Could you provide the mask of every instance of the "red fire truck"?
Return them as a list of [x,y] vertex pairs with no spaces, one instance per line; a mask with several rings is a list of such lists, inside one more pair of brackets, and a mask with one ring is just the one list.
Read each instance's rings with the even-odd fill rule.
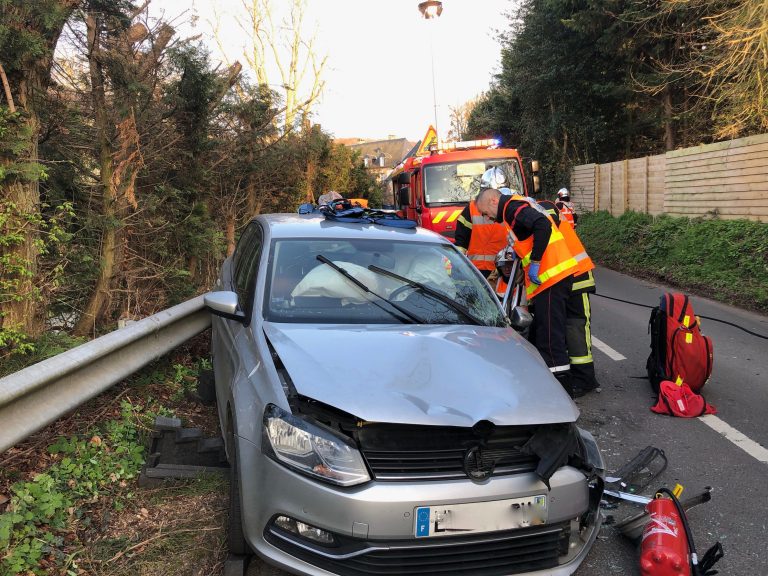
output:
[[499,147],[499,141],[490,139],[438,144],[435,130],[431,126],[417,150],[398,165],[390,176],[393,194],[398,209],[405,217],[416,221],[421,226],[435,231],[453,240],[456,227],[455,222],[463,209],[479,192],[481,176],[487,169],[496,166],[501,167],[506,174],[509,186],[513,193],[528,195],[538,190],[538,162],[530,161],[529,174],[533,190],[529,190],[529,184],[519,152],[515,149]]

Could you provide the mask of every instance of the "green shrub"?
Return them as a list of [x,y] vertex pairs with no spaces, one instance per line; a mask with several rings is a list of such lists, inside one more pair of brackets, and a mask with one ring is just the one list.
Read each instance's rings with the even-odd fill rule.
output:
[[110,421],[80,437],[62,437],[48,447],[48,452],[57,458],[45,473],[37,474],[32,480],[16,482],[11,488],[11,500],[7,510],[0,517],[0,575],[13,574],[49,574],[49,569],[40,565],[40,560],[46,556],[58,566],[77,572],[73,558],[64,544],[64,535],[71,530],[76,520],[82,517],[88,504],[106,497],[115,509],[121,509],[131,493],[126,491],[127,481],[137,476],[144,462],[144,439],[140,431],[149,427],[155,415],[141,406],[122,401],[120,419]]
[[605,211],[580,215],[578,232],[592,258],[599,264],[628,273],[662,281],[685,290],[694,291],[704,296],[753,309],[768,311],[768,224],[744,220],[713,220],[676,218],[662,215],[657,217],[635,212],[628,212],[619,217],[613,217]]

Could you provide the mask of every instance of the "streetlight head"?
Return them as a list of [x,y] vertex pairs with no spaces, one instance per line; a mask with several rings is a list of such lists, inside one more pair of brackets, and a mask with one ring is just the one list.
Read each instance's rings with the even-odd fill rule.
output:
[[427,1],[420,2],[418,6],[420,12],[425,19],[431,19],[439,17],[441,14],[443,9],[442,6],[442,2],[437,0],[425,0]]

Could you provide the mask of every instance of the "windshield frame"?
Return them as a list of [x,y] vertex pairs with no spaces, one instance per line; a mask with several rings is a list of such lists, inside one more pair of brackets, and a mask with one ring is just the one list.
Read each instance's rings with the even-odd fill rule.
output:
[[[276,246],[279,242],[319,242],[348,241],[353,243],[357,241],[383,241],[375,238],[367,239],[362,237],[344,238],[310,237],[276,237],[270,240],[265,273],[262,282],[262,286],[256,288],[257,293],[260,288],[263,292],[261,299],[262,306],[259,314],[263,321],[278,323],[330,325],[336,324],[343,325],[349,325],[404,326],[393,316],[389,322],[378,321],[366,322],[337,322],[324,320],[320,318],[291,320],[274,315],[271,304],[271,294],[273,289]],[[492,305],[496,313],[488,318],[482,326],[490,327],[505,328],[509,326],[509,320],[502,307],[495,293],[480,272],[450,242],[415,242],[407,240],[397,240],[396,243],[400,244],[427,247],[450,251],[452,256],[464,262],[467,272],[475,278],[478,290],[484,292],[485,296]],[[472,326],[476,325],[466,321],[437,323],[425,321],[419,325],[457,325]],[[319,265],[328,266],[321,261],[317,261]],[[463,317],[461,313],[453,310],[459,317]]]
[[478,176],[478,185],[476,190],[472,187],[467,197],[463,199],[454,200],[442,198],[437,200],[432,200],[428,201],[430,178],[435,178],[430,174],[438,168],[451,165],[456,166],[463,164],[469,164],[483,162],[485,165],[485,170],[492,167],[507,164],[505,165],[514,164],[514,178],[516,178],[520,194],[525,194],[525,187],[524,176],[521,170],[519,159],[514,156],[496,157],[457,160],[442,162],[429,163],[422,166],[422,194],[425,207],[437,207],[449,205],[467,205],[470,201],[476,197],[480,190],[479,181],[480,176]]

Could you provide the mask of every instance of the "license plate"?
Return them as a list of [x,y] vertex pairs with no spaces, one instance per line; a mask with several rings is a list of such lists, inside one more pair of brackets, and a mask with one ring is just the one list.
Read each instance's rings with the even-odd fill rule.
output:
[[417,507],[414,512],[415,523],[414,532],[417,538],[453,535],[514,529],[545,524],[548,517],[547,498],[544,494],[527,497],[485,502]]

